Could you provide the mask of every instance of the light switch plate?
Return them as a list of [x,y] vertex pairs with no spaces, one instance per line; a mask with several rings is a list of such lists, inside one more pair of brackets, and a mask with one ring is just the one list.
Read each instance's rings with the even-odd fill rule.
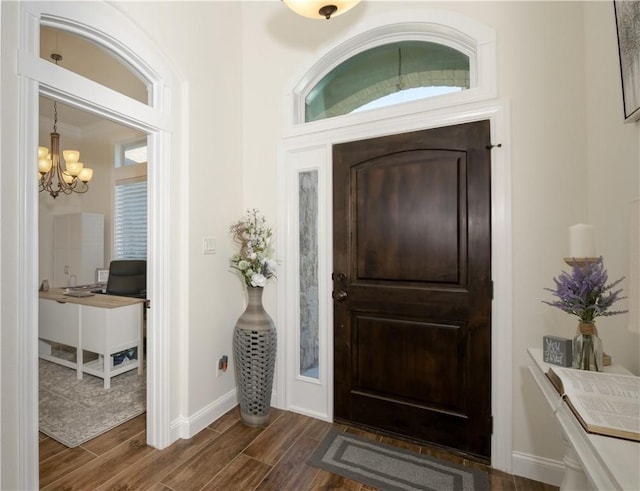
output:
[[205,254],[215,254],[216,252],[216,242],[215,238],[211,237],[203,237],[202,246],[202,253]]

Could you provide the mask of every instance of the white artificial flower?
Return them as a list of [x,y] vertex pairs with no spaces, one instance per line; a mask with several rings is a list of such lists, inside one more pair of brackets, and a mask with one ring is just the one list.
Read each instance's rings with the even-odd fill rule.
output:
[[269,258],[273,252],[271,248],[272,230],[267,226],[265,217],[256,210],[257,209],[248,210],[244,218],[234,224],[230,228],[235,241],[240,247],[240,251],[232,256],[231,265],[241,272],[246,285],[257,287],[264,287],[269,279],[275,276],[274,271],[276,267],[276,262]]
[[267,268],[271,271],[275,271],[277,266],[277,262],[273,259],[268,258],[266,261]]
[[257,273],[252,276],[251,281],[251,286],[256,287],[263,287],[265,286],[267,282],[267,278],[263,275],[259,273]]

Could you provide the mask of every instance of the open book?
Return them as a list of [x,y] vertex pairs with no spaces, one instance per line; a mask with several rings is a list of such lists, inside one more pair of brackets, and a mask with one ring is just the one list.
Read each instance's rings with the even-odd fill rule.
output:
[[625,375],[573,369],[553,366],[548,370],[547,375],[550,380],[569,405],[587,432],[640,441],[640,377],[632,375]]

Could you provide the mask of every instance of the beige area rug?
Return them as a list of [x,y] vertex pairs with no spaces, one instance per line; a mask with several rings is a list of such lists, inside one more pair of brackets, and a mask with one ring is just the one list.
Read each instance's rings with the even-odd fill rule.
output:
[[103,389],[103,379],[85,374],[82,380],[77,379],[75,370],[39,358],[39,428],[41,432],[69,447],[75,447],[145,412],[146,408],[146,374],[139,375],[137,370],[132,370],[111,379],[111,389]]

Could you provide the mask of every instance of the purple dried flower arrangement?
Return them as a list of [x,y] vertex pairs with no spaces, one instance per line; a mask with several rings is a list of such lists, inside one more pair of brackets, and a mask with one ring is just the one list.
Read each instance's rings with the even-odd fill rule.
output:
[[544,288],[552,293],[558,299],[551,302],[545,301],[542,302],[558,308],[563,311],[576,316],[583,322],[593,322],[598,316],[609,316],[626,313],[628,310],[609,311],[613,304],[619,300],[626,298],[620,296],[622,289],[612,290],[625,278],[621,278],[607,285],[608,275],[603,263],[603,258],[599,257],[596,261],[588,262],[582,267],[577,261],[573,262],[571,275],[563,271],[558,278],[553,278],[557,289]]

